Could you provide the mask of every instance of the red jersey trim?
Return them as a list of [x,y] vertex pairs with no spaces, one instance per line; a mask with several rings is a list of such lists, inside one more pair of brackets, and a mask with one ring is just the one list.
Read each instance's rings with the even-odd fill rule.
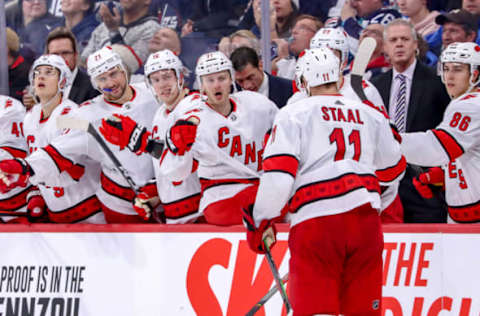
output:
[[380,182],[389,182],[393,181],[398,177],[405,171],[407,163],[405,157],[402,155],[401,159],[394,166],[379,170],[378,169],[375,173]]
[[56,223],[73,223],[82,221],[100,212],[101,210],[101,204],[95,195],[94,195],[69,208],[59,211],[52,211],[48,208],[49,219]]
[[362,103],[369,106],[370,107],[381,113],[386,119],[389,119],[389,117],[387,113],[384,108],[374,105],[371,101],[367,100],[363,100]]
[[135,196],[135,192],[129,187],[125,187],[118,184],[109,178],[102,172],[100,178],[101,182],[101,186],[104,191],[109,194],[120,199],[124,200],[128,202],[133,202],[133,200]]
[[480,199],[479,201],[462,206],[448,206],[449,216],[455,221],[461,223],[469,223],[480,222]]
[[445,151],[449,157],[451,161],[457,158],[463,154],[465,152],[463,148],[456,140],[453,136],[446,131],[445,130],[437,129],[433,129],[432,132],[440,143]]
[[[27,205],[27,197],[28,193],[34,189],[36,187],[29,187],[29,188],[22,191],[8,198],[0,200],[0,209],[3,211],[9,211],[13,212]],[[16,214],[12,214],[13,217]]]
[[216,186],[234,184],[254,184],[258,185],[259,183],[259,179],[257,178],[243,179],[232,179],[234,178],[226,179],[219,179],[213,180],[211,179],[201,178],[198,180],[200,180],[202,192],[206,191],[206,190]]
[[26,158],[27,154],[27,152],[23,150],[16,148],[8,146],[2,146],[0,149],[2,149],[6,151],[11,155],[16,158]]
[[52,145],[45,146],[43,149],[50,157],[54,162],[56,166],[60,173],[66,171],[75,181],[79,181],[83,175],[85,171],[85,167],[79,164],[76,164],[72,161],[64,156]]
[[347,194],[359,189],[365,188],[367,191],[380,193],[380,188],[378,180],[376,177],[370,174],[362,174],[348,173],[335,178],[308,184],[303,186],[298,189],[290,200],[290,212],[295,213],[302,207],[306,205],[320,200],[336,198]]
[[297,158],[291,155],[280,155],[270,156],[263,161],[263,170],[266,172],[281,172],[286,173],[290,175],[295,178],[298,168],[299,163]]
[[198,212],[199,204],[202,194],[198,193],[173,202],[163,204],[164,209],[166,218],[173,219],[177,219],[191,215]]

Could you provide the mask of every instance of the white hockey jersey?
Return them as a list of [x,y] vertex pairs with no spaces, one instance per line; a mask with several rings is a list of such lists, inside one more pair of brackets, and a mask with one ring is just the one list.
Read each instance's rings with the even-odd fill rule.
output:
[[[54,109],[48,118],[44,118],[42,108],[40,104],[35,105],[25,116],[24,125],[25,136],[30,154],[26,159],[36,174],[30,178],[30,182],[38,187],[47,205],[50,220],[59,223],[85,222],[90,223],[106,223],[95,193],[98,186],[100,169],[99,164],[87,159],[81,159],[73,163],[63,157],[53,143],[56,138],[61,136],[62,131],[57,129],[56,122],[58,117],[71,114],[78,106],[68,99],[63,99],[61,103]],[[45,156],[49,156],[50,164],[44,164],[40,159]],[[37,176],[37,172],[48,175],[44,177]]]
[[424,132],[402,134],[402,150],[408,162],[414,164],[424,166],[442,166],[445,174],[445,191],[449,212],[449,222],[480,222],[480,113],[479,109],[480,99],[480,93],[468,93],[450,102],[444,114],[443,120],[437,128]]
[[[382,98],[375,86],[367,80],[363,80],[362,85],[366,96],[368,100],[381,110],[386,112]],[[398,193],[399,182],[395,182],[384,191],[381,195],[381,202],[382,204],[381,209],[382,211],[388,207],[395,199]],[[348,74],[343,76],[344,80],[341,87],[339,92],[344,96],[349,99],[355,100],[360,102],[361,101],[357,94],[354,91],[351,85],[351,78],[350,74]],[[307,97],[306,92],[302,91],[298,91],[287,101],[287,105],[294,102],[298,101]]]
[[187,119],[193,116],[199,119],[198,127],[195,142],[190,150],[182,156],[175,155],[170,151],[166,154],[160,166],[160,173],[173,181],[180,181],[186,178],[191,172],[194,160],[198,162],[198,174],[202,188],[202,197],[200,201],[200,213],[211,203],[230,198],[251,184],[258,181],[262,167],[263,140],[266,132],[270,130],[275,116],[278,110],[274,103],[264,96],[255,92],[247,91],[242,91],[231,95],[232,112],[226,117],[216,111],[203,101],[200,96],[192,99],[192,107],[178,118]]
[[[202,214],[198,210],[201,195],[201,189],[200,182],[198,178],[197,171],[193,172],[180,182],[174,182],[161,175],[160,170],[160,159],[152,158],[156,180],[158,194],[165,212],[166,222],[169,224],[178,224],[192,222]],[[153,137],[161,140],[165,142],[166,135],[168,128],[174,124],[179,116],[185,112],[185,108],[192,106],[191,101],[196,94],[185,97],[185,99],[175,107],[173,111],[169,111],[164,104],[157,111],[153,120]],[[165,148],[164,154],[169,150]]]
[[370,203],[375,208],[380,209],[380,185],[384,186],[400,180],[406,167],[406,162],[400,151],[400,144],[394,139],[390,126],[383,113],[374,108],[339,95],[337,96],[313,96],[281,109],[275,120],[271,135],[264,152],[264,170],[254,208],[255,221],[257,225],[263,220],[277,217],[285,203],[289,200],[291,226],[312,218],[347,212],[365,203]]
[[[135,193],[94,138],[90,135],[83,131],[71,131],[57,138],[52,142],[52,146],[56,148],[65,161],[77,163],[86,157],[101,163],[100,187],[96,192],[99,200],[108,208],[116,212],[129,215],[138,215],[133,208],[132,203]],[[102,95],[84,103],[75,111],[71,113],[71,117],[77,117],[84,120],[88,120],[98,130],[102,118],[109,117],[115,113],[128,116],[151,131],[153,116],[158,108],[158,104],[143,83],[138,85],[131,85],[134,91],[132,99],[122,105],[109,102],[104,99]],[[138,187],[145,185],[154,175],[152,163],[150,156],[145,154],[137,155],[129,150],[119,150],[118,146],[109,144],[105,139],[107,145],[129,174]],[[50,177],[52,172],[50,169],[55,166],[54,161],[44,154],[40,159],[45,167],[38,171],[38,181]]]
[[[25,114],[25,108],[20,102],[13,98],[6,96],[0,95],[0,128],[2,132],[0,135],[0,160],[19,158],[25,158],[27,154],[27,147],[23,130],[23,121]],[[6,193],[0,193],[0,210],[3,211],[26,213],[26,197],[30,189],[30,185],[24,188],[18,187]],[[16,219],[16,217],[6,216],[1,216],[0,221],[8,221]]]

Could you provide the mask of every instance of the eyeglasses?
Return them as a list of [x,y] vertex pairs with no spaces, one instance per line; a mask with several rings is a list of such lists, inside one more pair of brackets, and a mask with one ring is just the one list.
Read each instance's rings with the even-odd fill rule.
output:
[[56,69],[50,68],[51,69],[40,70],[38,69],[34,70],[33,75],[34,73],[34,77],[40,76],[41,75],[47,77],[53,77],[58,75],[58,71]]

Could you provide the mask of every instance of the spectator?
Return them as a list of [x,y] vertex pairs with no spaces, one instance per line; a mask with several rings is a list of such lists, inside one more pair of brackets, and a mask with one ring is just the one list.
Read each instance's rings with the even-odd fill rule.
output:
[[99,10],[100,15],[103,21],[94,31],[87,45],[81,55],[82,61],[84,63],[89,55],[106,45],[117,44],[124,44],[130,46],[140,58],[144,62],[148,56],[148,42],[160,27],[157,19],[149,14],[149,5],[151,0],[135,0],[127,1],[121,0],[121,5],[122,13],[115,7],[112,14],[106,4],[102,3]]
[[449,13],[440,15],[436,19],[436,23],[443,26],[442,35],[442,47],[446,47],[454,42],[471,42],[475,41],[477,35],[478,25],[478,17],[467,11],[462,9],[463,10],[454,10]]
[[19,0],[19,5],[22,8],[21,13],[7,18],[7,25],[16,31],[22,44],[28,46],[34,53],[36,57],[43,53],[45,46],[45,39],[52,28],[60,23],[60,19],[47,12],[47,0]]
[[201,0],[195,0],[190,2],[192,9],[192,13],[182,28],[181,36],[184,37],[193,32],[201,32],[208,37],[214,38],[218,41],[221,37],[231,33],[234,29],[233,26],[229,26],[229,20],[233,19],[234,17],[232,10],[232,0],[211,0],[207,1]]
[[150,10],[154,16],[158,17],[161,26],[173,29],[177,32],[181,32],[183,21],[189,7],[185,0],[152,0],[150,7]]
[[261,56],[261,49],[259,41],[257,37],[249,30],[241,29],[231,34],[227,37],[221,39],[218,45],[218,50],[222,51],[226,56],[230,56],[232,52],[236,49],[240,47],[250,47],[256,51],[257,55]]
[[[295,75],[295,71],[296,59],[301,52],[309,47],[310,41],[315,34],[323,25],[321,21],[314,17],[309,15],[299,15],[296,19],[292,31],[292,35],[290,44],[288,44],[289,52],[294,56],[283,58],[281,55],[274,60],[272,68],[276,70],[278,76],[289,79],[293,79]],[[280,41],[279,46],[283,45]]]
[[71,82],[73,82],[71,86],[66,87],[64,94],[66,96],[71,100],[78,104],[80,104],[87,100],[91,99],[100,94],[92,85],[89,76],[78,68],[78,61],[79,53],[76,40],[74,35],[71,31],[64,27],[58,27],[49,34],[46,41],[46,54],[53,54],[61,56],[66,62],[72,73],[72,78]]
[[439,25],[435,23],[435,19],[440,13],[437,11],[432,11],[430,12],[427,6],[427,0],[397,0],[398,7],[400,12],[410,20],[415,27],[415,30],[424,38],[425,38],[435,32],[439,29]]
[[93,9],[95,4],[95,0],[61,0],[61,9],[64,17],[62,21],[61,25],[67,27],[75,36],[78,46],[78,52],[81,54],[83,50],[87,45],[91,35],[99,23],[94,14]]
[[376,47],[367,66],[366,73],[364,77],[365,79],[370,80],[374,77],[389,70],[391,67],[385,56],[383,47],[384,45],[383,37],[384,27],[382,24],[374,23],[375,24],[370,24],[362,30],[360,37],[360,42],[366,37],[371,37],[375,39],[376,43]]
[[480,1],[476,0],[463,0],[462,3],[462,9],[463,9],[471,13],[476,15],[480,15]]
[[[386,26],[384,34],[385,51],[394,69],[373,78],[372,82],[377,88],[381,95],[390,117],[400,132],[410,132],[425,131],[438,125],[441,121],[446,107],[450,100],[439,78],[426,66],[415,58],[418,51],[417,36],[413,25],[408,21],[397,19]],[[443,201],[435,200],[424,200],[417,192],[412,184],[412,179],[417,173],[413,166],[408,166],[405,175],[400,184],[399,193],[404,209],[404,222],[420,223],[439,222],[446,222],[446,207]]]
[[[275,0],[277,1],[270,0],[270,17],[271,37],[272,39],[281,38],[286,39],[291,36],[291,30],[294,24],[296,16],[298,15],[298,1],[290,0]],[[256,25],[252,28],[252,32],[257,36],[260,37],[261,20],[262,16],[261,9],[260,0],[254,0],[253,5],[253,11]]]
[[166,27],[162,27],[155,33],[148,43],[148,49],[149,53],[154,53],[161,50],[167,49],[171,51],[178,56],[181,54],[181,44],[180,39],[177,33],[173,29]]
[[263,94],[271,100],[280,108],[284,106],[293,93],[292,82],[285,79],[273,76],[263,71],[263,65],[254,49],[247,47],[238,47],[230,56],[235,72],[235,80],[242,90],[254,91]]
[[441,28],[428,39],[428,43],[431,51],[432,51],[438,56],[442,50],[450,44],[456,42],[474,42],[477,37],[478,27],[478,17],[467,11],[462,9],[456,9],[440,15],[435,19],[436,23],[442,26]]
[[397,18],[401,17],[400,13],[396,10],[383,8],[383,0],[364,0],[360,1],[354,0],[347,0],[341,10],[341,23],[345,30],[349,36],[349,43],[351,52],[355,55],[358,45],[358,39],[363,28],[370,24],[378,23],[385,25]]
[[9,83],[9,95],[21,101],[24,89],[28,86],[29,82],[28,75],[31,64],[25,61],[25,59],[21,56],[19,52],[20,46],[19,39],[17,35],[12,29],[7,27],[6,29],[7,45],[8,50],[7,53],[7,61],[9,69],[8,71]]

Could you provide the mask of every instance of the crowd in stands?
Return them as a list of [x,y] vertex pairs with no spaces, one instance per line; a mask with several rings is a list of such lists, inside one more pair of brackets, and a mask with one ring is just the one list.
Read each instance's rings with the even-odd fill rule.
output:
[[[339,29],[347,37],[344,76],[349,73],[360,43],[368,36],[376,40],[376,47],[367,66],[364,85],[377,90],[380,98],[375,106],[383,108],[401,133],[426,131],[439,125],[451,99],[441,79],[441,53],[449,45],[456,42],[471,42],[480,44],[480,0],[270,0],[271,71],[267,72],[262,62],[260,30],[262,17],[261,0],[128,0],[110,1],[87,0],[7,0],[5,5],[10,97],[18,99],[29,112],[39,101],[32,88],[31,66],[43,53],[62,56],[72,75],[72,84],[62,89],[63,96],[80,105],[106,92],[100,91],[87,72],[87,66],[94,54],[106,46],[111,47],[121,58],[131,77],[130,83],[143,83],[147,70],[144,66],[150,55],[163,50],[170,50],[180,59],[184,67],[182,86],[192,91],[202,89],[195,68],[199,57],[208,52],[220,51],[232,61],[235,91],[252,91],[263,95],[280,109],[289,103],[289,99],[301,90],[295,74],[297,60],[303,51],[309,48],[315,35],[321,30]],[[446,223],[448,212],[444,194],[440,187],[433,198],[427,199],[420,195],[413,180],[428,169],[408,164],[405,175],[399,185],[395,206],[397,215],[384,222],[429,223]],[[397,113],[398,104],[403,102],[405,110],[401,114]]]

